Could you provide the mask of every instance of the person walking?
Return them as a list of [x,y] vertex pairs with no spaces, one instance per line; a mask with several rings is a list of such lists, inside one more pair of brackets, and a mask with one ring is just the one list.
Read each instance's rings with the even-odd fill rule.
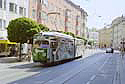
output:
[[121,47],[120,50],[122,58],[124,57],[125,49],[125,48]]

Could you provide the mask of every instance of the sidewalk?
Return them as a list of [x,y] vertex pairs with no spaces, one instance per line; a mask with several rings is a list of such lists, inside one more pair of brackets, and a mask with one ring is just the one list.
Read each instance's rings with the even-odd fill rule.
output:
[[125,55],[123,59],[121,59],[120,71],[120,74],[121,84],[125,84]]
[[[99,49],[86,49],[84,53],[83,58],[85,58],[92,55],[97,53],[104,52],[103,50]],[[18,57],[4,57],[0,58],[0,63],[10,63],[17,62]]]

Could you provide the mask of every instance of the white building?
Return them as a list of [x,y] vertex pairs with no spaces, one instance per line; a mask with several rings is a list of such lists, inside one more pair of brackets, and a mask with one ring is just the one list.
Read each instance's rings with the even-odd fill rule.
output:
[[112,36],[113,40],[113,46],[116,50],[117,49],[121,46],[120,41],[121,43],[122,39],[125,39],[125,17],[123,16],[119,17],[116,18],[116,19],[112,21],[113,35],[112,34],[113,38]]
[[98,41],[99,37],[98,38],[99,34],[98,32],[89,32],[89,39],[92,40]]
[[29,4],[29,0],[0,0],[0,38],[2,38],[6,39],[7,37],[7,31],[6,27],[8,26],[10,20],[11,21],[13,19],[18,18],[24,16],[28,17]]

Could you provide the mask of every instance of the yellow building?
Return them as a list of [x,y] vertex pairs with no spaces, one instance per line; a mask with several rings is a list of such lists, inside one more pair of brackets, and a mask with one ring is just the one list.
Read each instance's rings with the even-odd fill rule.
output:
[[98,31],[99,33],[99,47],[102,48],[108,48],[112,46],[112,28],[104,28]]

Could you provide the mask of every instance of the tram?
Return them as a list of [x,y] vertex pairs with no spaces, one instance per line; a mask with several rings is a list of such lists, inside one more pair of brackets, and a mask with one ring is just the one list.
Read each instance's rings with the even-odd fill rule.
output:
[[61,61],[66,60],[71,60],[77,58],[79,58],[83,56],[84,48],[84,41],[79,39],[74,38],[71,36],[64,34],[56,32],[40,32],[40,33],[35,35],[33,41],[33,47],[32,54],[34,63],[35,62],[39,62],[44,64],[45,63],[52,63]]
[[75,53],[75,57],[82,57],[84,54],[85,48],[84,44],[84,40],[75,38],[74,42],[75,40],[75,50],[76,48]]

